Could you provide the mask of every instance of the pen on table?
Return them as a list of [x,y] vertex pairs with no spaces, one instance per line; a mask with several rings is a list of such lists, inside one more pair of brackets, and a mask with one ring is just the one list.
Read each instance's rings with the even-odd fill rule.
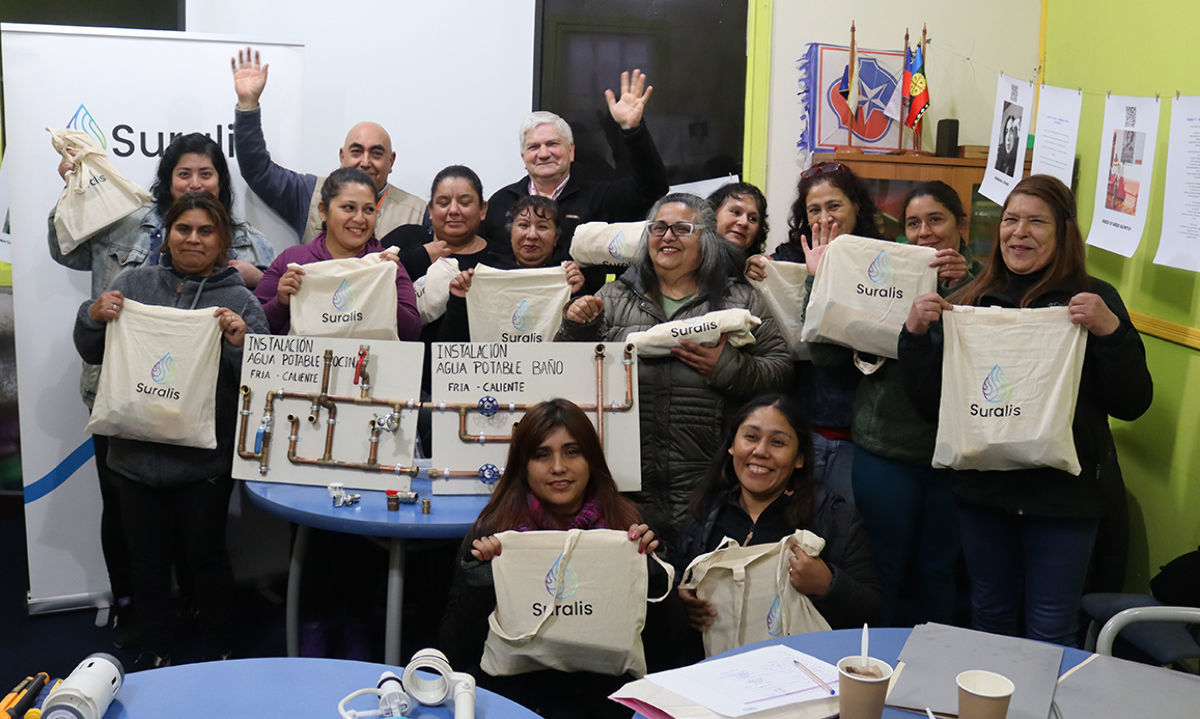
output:
[[45,672],[40,672],[33,677],[26,687],[5,710],[9,719],[22,719],[26,711],[30,708],[42,689],[49,680],[49,675]]
[[33,706],[25,712],[24,719],[40,719],[42,712],[42,707],[49,696],[64,680],[60,678],[55,681],[53,685],[48,685],[39,695],[36,699]]
[[794,660],[793,662],[795,666],[801,670],[824,689],[828,691],[830,695],[834,695],[836,692],[832,687],[806,666],[798,660]]
[[0,703],[0,710],[4,710],[11,706],[15,702],[17,698],[33,681],[33,676],[28,676],[16,685],[4,698]]

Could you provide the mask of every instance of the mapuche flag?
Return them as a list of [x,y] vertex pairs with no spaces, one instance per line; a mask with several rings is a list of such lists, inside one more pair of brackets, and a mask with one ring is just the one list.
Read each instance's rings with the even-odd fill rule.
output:
[[907,94],[911,97],[909,109],[905,122],[906,127],[914,129],[927,109],[930,101],[926,80],[922,46],[918,45],[911,56],[905,71],[905,77],[911,76],[906,86]]

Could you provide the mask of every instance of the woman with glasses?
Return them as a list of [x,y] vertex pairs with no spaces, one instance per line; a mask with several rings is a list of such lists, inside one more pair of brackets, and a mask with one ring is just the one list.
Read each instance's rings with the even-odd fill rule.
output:
[[726,343],[724,335],[712,348],[682,340],[667,358],[638,358],[641,440],[642,489],[633,496],[646,522],[657,529],[665,547],[671,551],[692,491],[707,469],[712,449],[719,442],[724,414],[751,397],[783,387],[790,378],[790,354],[767,307],[743,280],[730,278],[728,243],[717,234],[714,213],[707,201],[694,195],[678,193],[666,196],[653,206],[633,263],[617,281],[607,284],[594,296],[583,296],[568,305],[557,340],[622,341],[630,334],[672,320],[695,317],[720,309],[746,308],[763,322],[754,330],[755,342],[737,349]]

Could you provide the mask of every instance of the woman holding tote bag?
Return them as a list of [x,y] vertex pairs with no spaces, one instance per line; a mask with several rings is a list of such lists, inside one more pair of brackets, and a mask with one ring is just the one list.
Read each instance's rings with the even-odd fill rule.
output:
[[[290,300],[300,289],[305,274],[302,267],[292,267],[326,260],[361,257],[373,252],[380,252],[383,248],[374,236],[376,213],[374,185],[369,175],[357,167],[345,167],[331,173],[322,187],[318,210],[326,228],[309,243],[289,248],[280,254],[267,270],[254,293],[261,303],[274,333],[287,333],[290,323]],[[416,340],[421,329],[412,282],[402,266],[397,262],[395,284],[397,297],[396,324],[398,339],[402,341]]]
[[[715,550],[725,536],[733,539],[742,546],[772,544],[804,528],[824,539],[824,548],[819,557],[812,557],[793,545],[787,576],[792,589],[808,597],[832,628],[854,627],[877,620],[882,600],[867,535],[855,508],[812,476],[812,446],[807,422],[793,401],[781,394],[759,396],[745,405],[734,415],[707,474],[692,498],[674,562],[679,577],[694,557]],[[711,625],[717,612],[710,603],[698,598],[694,590],[681,587],[679,593],[692,628],[701,632]],[[702,657],[694,643],[689,643],[687,661],[695,661]]]
[[[127,301],[185,309],[212,308],[222,336],[216,388],[216,449],[205,449],[110,437],[107,456],[108,465],[118,478],[125,533],[131,551],[133,590],[145,652],[138,658],[137,669],[169,664],[168,620],[171,612],[171,564],[173,540],[178,536],[187,555],[186,568],[192,573],[205,643],[206,659],[227,658],[231,644],[228,630],[232,603],[233,579],[225,543],[225,524],[231,487],[232,446],[243,342],[246,332],[265,333],[269,330],[260,306],[229,262],[231,239],[229,219],[223,205],[209,193],[192,193],[175,200],[165,217],[166,235],[162,264],[134,269],[119,275],[98,299],[81,305],[75,324],[75,343],[85,362],[100,363],[105,351],[106,325],[119,317]],[[173,379],[173,367],[165,373]]]
[[1132,421],[1146,411],[1152,399],[1152,385],[1141,340],[1113,286],[1088,275],[1073,194],[1060,180],[1041,174],[1021,180],[1006,199],[988,264],[977,278],[945,299],[931,293],[916,299],[900,336],[900,368],[916,407],[931,421],[937,420],[942,391],[943,338],[942,313],[954,304],[1009,308],[1066,306],[1071,323],[1086,328],[1086,346],[1071,432],[1081,471],[1077,476],[1048,466],[1004,471],[960,471],[955,487],[963,549],[971,579],[973,627],[993,633],[1015,635],[1074,646],[1080,598],[1103,504],[1101,466],[1117,462],[1108,417]]
[[[497,269],[531,269],[563,266],[571,295],[579,293],[584,288],[584,275],[575,262],[555,256],[555,248],[562,231],[563,215],[556,201],[540,195],[528,195],[517,200],[512,207],[508,227],[513,254],[513,260],[496,255],[486,261]],[[441,324],[441,334],[446,337],[462,338],[471,336],[466,298],[472,286],[475,267],[459,273],[450,283],[450,295]]]
[[633,264],[617,280],[603,287],[595,296],[579,297],[567,307],[557,339],[572,341],[625,341],[629,335],[669,321],[696,317],[720,309],[745,309],[763,321],[753,331],[754,342],[735,349],[724,334],[712,348],[683,339],[666,357],[640,357],[638,363],[642,480],[641,491],[634,495],[644,516],[655,528],[670,554],[692,492],[706,471],[710,450],[719,442],[723,419],[731,408],[760,393],[780,390],[790,380],[791,356],[765,301],[745,281],[729,278],[729,243],[717,234],[714,213],[706,200],[692,194],[674,193],[654,204]]
[[[624,716],[621,707],[605,698],[621,686],[629,677],[545,670],[508,677],[493,677],[479,670],[490,614],[497,606],[490,561],[505,551],[495,534],[508,530],[627,529],[630,542],[638,542],[638,553],[651,554],[659,545],[631,501],[619,495],[592,423],[574,403],[556,398],[533,406],[514,428],[506,467],[489,501],[463,542],[442,626],[440,646],[455,668],[475,675],[480,685],[510,698],[546,717],[593,717]],[[664,582],[652,571],[650,580],[651,590]]]

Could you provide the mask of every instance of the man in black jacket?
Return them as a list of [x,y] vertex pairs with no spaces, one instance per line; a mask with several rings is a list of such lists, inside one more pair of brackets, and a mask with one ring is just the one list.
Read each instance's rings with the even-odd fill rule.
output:
[[619,98],[609,89],[605,95],[610,114],[619,126],[629,159],[628,167],[618,167],[619,179],[603,182],[582,181],[572,177],[570,172],[575,153],[573,135],[567,122],[553,113],[542,111],[531,113],[522,124],[519,132],[522,159],[527,170],[526,176],[502,188],[491,196],[481,232],[495,251],[512,254],[508,230],[509,208],[523,195],[537,194],[557,199],[564,217],[563,231],[555,253],[564,260],[576,225],[591,221],[630,221],[643,219],[653,203],[668,191],[665,167],[649,134],[642,122],[643,112],[654,87],[645,84],[645,74],[636,69],[622,74]]

